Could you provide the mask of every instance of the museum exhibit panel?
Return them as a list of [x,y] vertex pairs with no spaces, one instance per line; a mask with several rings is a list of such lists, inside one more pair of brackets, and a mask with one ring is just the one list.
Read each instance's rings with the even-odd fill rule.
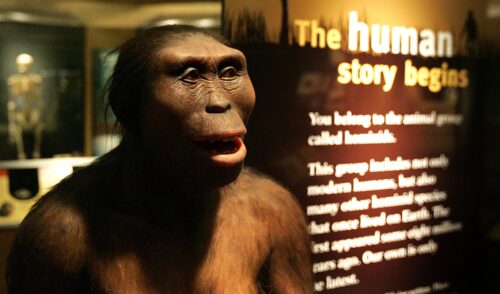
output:
[[6,0],[0,4],[0,293],[6,292],[4,277],[6,259],[18,225],[36,201],[62,179],[114,148],[121,140],[120,127],[114,124],[116,118],[107,105],[106,86],[118,57],[115,49],[138,30],[162,25],[185,24],[205,28],[220,33],[246,55],[249,73],[257,96],[245,139],[248,153],[245,164],[278,180],[294,194],[306,217],[309,231],[314,293],[372,293],[376,294],[445,293],[499,293],[500,233],[500,49],[500,0],[465,1],[443,0],[401,1],[337,0],[233,0],[211,1],[153,0],[74,0],[26,1]]
[[[481,193],[498,195],[498,189],[481,186],[485,178],[498,178],[498,173],[486,174],[482,161],[490,161],[491,156],[482,158],[481,125],[485,123],[482,110],[489,95],[498,101],[498,81],[494,70],[484,71],[484,66],[493,62],[491,56],[498,54],[498,35],[492,34],[491,26],[496,22],[491,3],[436,1],[403,2],[399,1],[251,1],[225,0],[223,15],[223,33],[248,56],[249,69],[257,95],[257,104],[249,126],[247,163],[277,178],[290,188],[301,203],[308,220],[312,255],[315,293],[492,293],[496,287],[491,277],[499,277],[495,262],[498,258],[499,247],[494,235],[495,221],[491,214],[498,214],[498,199],[492,200],[489,220],[490,239],[484,241],[478,232],[481,216]],[[498,128],[491,128],[485,137],[498,138]],[[497,101],[488,105],[498,110]]]

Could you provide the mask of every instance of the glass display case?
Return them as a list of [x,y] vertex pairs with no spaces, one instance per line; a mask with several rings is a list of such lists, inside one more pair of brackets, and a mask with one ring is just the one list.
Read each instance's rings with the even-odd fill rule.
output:
[[12,11],[0,13],[0,92],[0,227],[7,228],[16,226],[42,194],[46,192],[54,185],[72,172],[73,167],[83,165],[93,158],[81,158],[84,151],[84,38],[85,33],[83,24],[75,18],[65,15]]
[[28,22],[5,21],[0,23],[0,160],[48,158],[59,155],[83,155],[83,101],[84,71],[83,67],[84,35],[83,26],[73,19],[53,21],[48,17],[42,18],[25,13],[24,16]]

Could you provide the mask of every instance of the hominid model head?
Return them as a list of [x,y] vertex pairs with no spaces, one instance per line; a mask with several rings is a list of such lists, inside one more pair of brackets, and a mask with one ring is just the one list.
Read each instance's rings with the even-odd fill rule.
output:
[[147,30],[139,33],[120,47],[120,54],[109,87],[109,98],[110,104],[124,130],[125,140],[130,139],[142,142],[148,156],[153,158],[158,171],[193,175],[196,183],[223,185],[233,180],[239,173],[247,151],[242,140],[246,132],[245,126],[255,103],[255,93],[246,68],[246,60],[241,52],[228,46],[225,40],[204,30],[187,26],[166,26]]

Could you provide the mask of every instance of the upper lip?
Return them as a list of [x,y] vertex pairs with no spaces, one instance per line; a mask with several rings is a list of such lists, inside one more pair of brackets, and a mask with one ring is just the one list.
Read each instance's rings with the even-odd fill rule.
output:
[[211,141],[218,141],[231,139],[235,139],[238,137],[242,137],[246,134],[246,130],[240,130],[238,131],[228,131],[219,133],[215,133],[206,135],[196,136],[194,137],[193,141],[197,142],[204,141],[202,142]]

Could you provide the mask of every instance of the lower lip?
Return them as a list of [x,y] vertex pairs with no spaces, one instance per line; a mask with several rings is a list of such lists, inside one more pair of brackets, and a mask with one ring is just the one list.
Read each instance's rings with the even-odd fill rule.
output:
[[236,152],[228,154],[210,154],[212,161],[218,165],[222,166],[226,166],[228,167],[241,164],[245,158],[247,153],[246,147],[241,138],[238,138],[236,144],[238,148]]

